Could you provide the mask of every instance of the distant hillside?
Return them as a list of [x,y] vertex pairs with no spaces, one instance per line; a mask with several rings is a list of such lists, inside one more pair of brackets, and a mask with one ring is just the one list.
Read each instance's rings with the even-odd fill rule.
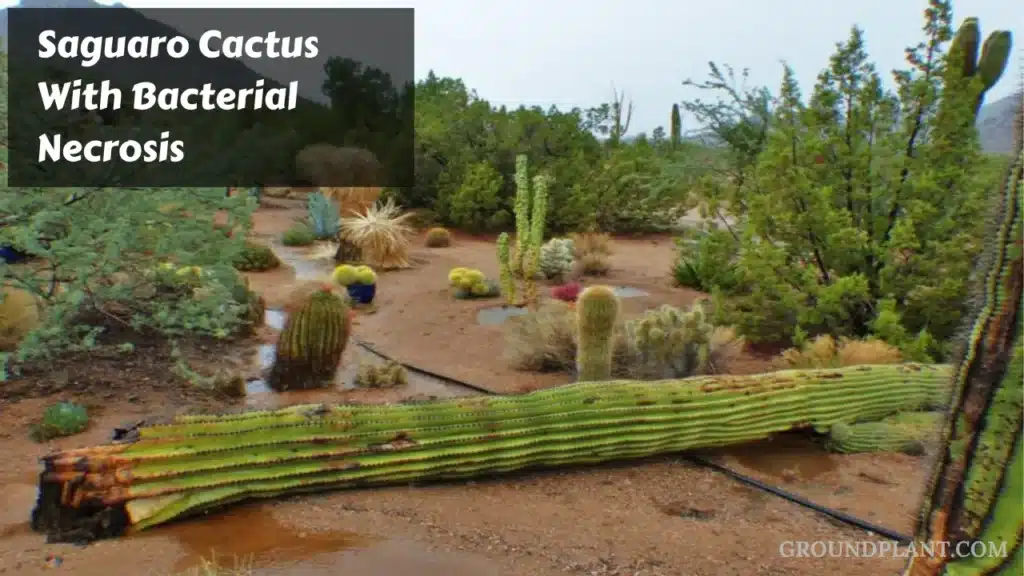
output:
[[1013,141],[1014,119],[1016,113],[1024,99],[1024,93],[1019,92],[984,105],[979,113],[977,124],[982,148],[985,152],[1008,154],[1012,152]]

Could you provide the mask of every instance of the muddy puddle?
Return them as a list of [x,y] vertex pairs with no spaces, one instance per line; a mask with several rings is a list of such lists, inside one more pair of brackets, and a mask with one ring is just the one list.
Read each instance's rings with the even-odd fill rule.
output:
[[478,311],[476,318],[478,323],[482,325],[500,325],[510,318],[514,317],[528,315],[529,309],[511,306],[496,306],[482,309]]
[[780,434],[768,439],[744,444],[708,453],[709,456],[724,457],[723,464],[730,465],[735,463],[762,476],[787,482],[809,482],[839,469],[839,456],[829,453],[818,443],[808,436],[799,434]]
[[292,525],[281,521],[275,514],[272,504],[253,503],[232,508],[224,511],[171,524],[131,537],[143,541],[172,541],[180,547],[181,553],[174,567],[175,572],[210,574],[211,563],[226,572],[235,570],[253,574],[323,575],[328,574],[344,574],[348,576],[405,576],[412,574],[427,576],[480,576],[499,573],[483,558],[465,554],[447,554],[432,550],[424,544],[406,540],[376,538],[341,529],[324,529],[317,523],[308,527]]
[[[264,409],[311,403],[337,403],[352,399],[346,393],[359,389],[354,382],[360,366],[365,364],[382,365],[388,363],[385,358],[351,341],[335,380],[335,386],[325,389],[283,392],[274,392],[261,378],[246,382],[246,403],[248,407]],[[407,369],[407,384],[393,389],[377,389],[372,391],[387,395],[387,400],[446,398],[474,395],[479,392]],[[266,370],[273,364],[275,357],[275,344],[264,344],[259,347],[257,360],[260,370]],[[284,310],[268,309],[265,316],[265,325],[278,331],[283,328],[286,317]]]
[[615,286],[611,288],[617,296],[621,298],[630,298],[645,297],[650,295],[650,293],[641,289],[629,286]]

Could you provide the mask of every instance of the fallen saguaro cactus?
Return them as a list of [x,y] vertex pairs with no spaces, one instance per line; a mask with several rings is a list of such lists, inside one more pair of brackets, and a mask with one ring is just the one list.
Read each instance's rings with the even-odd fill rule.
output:
[[331,489],[478,476],[540,466],[591,463],[746,442],[787,430],[809,428],[825,431],[837,423],[877,420],[897,412],[934,408],[947,402],[951,369],[944,365],[906,364],[852,367],[834,370],[793,370],[758,375],[703,377],[653,382],[629,381],[587,382],[510,397],[475,397],[392,405],[319,405],[218,416],[181,416],[172,423],[139,428],[133,441],[61,452],[45,458],[32,525],[55,541],[96,539],[142,529],[236,501]]

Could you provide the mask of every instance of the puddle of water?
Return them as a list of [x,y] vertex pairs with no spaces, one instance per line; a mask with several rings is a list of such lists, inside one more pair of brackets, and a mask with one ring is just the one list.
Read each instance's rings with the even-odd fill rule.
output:
[[369,538],[346,531],[304,531],[282,523],[274,517],[269,506],[257,505],[239,506],[215,513],[184,520],[151,532],[143,532],[132,538],[172,538],[184,549],[184,553],[175,566],[175,571],[186,571],[203,565],[204,561],[214,563],[227,570],[243,565],[259,568],[305,560],[318,555],[368,546],[371,542]]
[[280,260],[294,269],[296,280],[322,280],[330,277],[334,267],[334,262],[330,259],[310,259],[309,255],[295,249],[274,244],[270,246]]
[[831,454],[807,436],[798,434],[779,434],[769,439],[740,445],[715,452],[729,457],[745,467],[763,474],[788,481],[806,482],[838,469],[838,463],[835,455]]
[[498,325],[503,323],[508,319],[513,317],[525,315],[529,313],[529,309],[509,306],[499,306],[495,307],[490,307],[482,309],[477,313],[477,322],[482,325]]
[[[497,576],[502,574],[492,561],[481,555],[466,553],[449,553],[438,551],[427,545],[416,541],[394,539],[378,543],[366,548],[338,553],[320,555],[313,559],[289,566],[287,572],[288,576],[333,576],[337,574],[348,576]],[[269,571],[254,570],[253,574],[280,574],[280,571]]]
[[264,323],[269,327],[275,330],[279,331],[283,329],[287,315],[284,311],[275,309],[267,309],[265,312]]
[[645,297],[650,295],[650,293],[646,291],[634,287],[626,286],[613,286],[613,291],[618,297],[623,298]]

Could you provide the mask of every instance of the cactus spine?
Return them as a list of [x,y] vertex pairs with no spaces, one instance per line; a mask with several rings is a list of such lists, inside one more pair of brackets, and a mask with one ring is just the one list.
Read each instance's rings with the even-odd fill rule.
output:
[[611,288],[604,286],[592,286],[583,291],[579,297],[576,308],[578,333],[577,358],[576,364],[579,380],[585,382],[606,380],[610,378],[613,359],[613,335],[619,312],[619,299]]
[[991,33],[981,47],[980,59],[978,53],[981,34],[978,18],[966,18],[958,29],[951,44],[950,55],[960,60],[959,65],[954,61],[950,64],[959,70],[959,75],[964,78],[979,80],[975,102],[974,116],[976,117],[983,103],[985,94],[998,82],[1007,67],[1012,46],[1012,32],[1000,30]]
[[516,229],[515,250],[511,267],[513,274],[519,275],[523,273],[526,250],[531,227],[530,222],[530,185],[528,170],[528,160],[526,155],[520,155],[516,156],[515,177],[516,192],[515,196],[514,207]]
[[268,385],[275,390],[304,389],[330,386],[332,382],[350,334],[350,319],[347,306],[343,300],[326,288],[311,295],[300,309],[289,316],[281,333],[276,348],[276,358],[267,378]]
[[[912,556],[903,574],[910,576],[1020,574],[1024,559],[1024,433],[1024,348],[1021,306],[1024,293],[1024,247],[1021,242],[1024,187],[1024,105],[1017,112],[1015,155],[995,202],[985,253],[978,261],[976,276],[981,279],[971,300],[974,308],[952,381],[952,398],[942,434],[942,444],[920,512],[916,537],[918,542],[948,542],[947,554]],[[964,544],[974,551],[974,542],[982,544],[987,552],[1005,545],[1006,554],[962,555]]]
[[516,304],[516,290],[515,279],[511,268],[510,255],[510,239],[508,233],[503,232],[498,236],[497,243],[497,247],[500,272],[500,278],[501,290],[504,295],[508,305],[513,306]]

